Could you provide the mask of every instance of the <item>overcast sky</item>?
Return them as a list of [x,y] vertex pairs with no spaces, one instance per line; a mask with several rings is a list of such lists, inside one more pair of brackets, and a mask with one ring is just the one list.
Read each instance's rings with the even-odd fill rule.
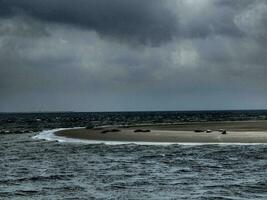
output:
[[137,110],[191,110],[214,109],[267,109],[267,1],[263,0],[0,0],[0,111],[114,111]]

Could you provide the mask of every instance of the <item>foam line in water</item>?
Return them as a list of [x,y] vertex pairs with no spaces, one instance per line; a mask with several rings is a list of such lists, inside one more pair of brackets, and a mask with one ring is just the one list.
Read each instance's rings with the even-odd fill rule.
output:
[[62,137],[60,137],[54,134],[54,133],[59,131],[72,129],[74,128],[57,128],[59,129],[44,130],[37,135],[33,136],[33,139],[37,139],[51,141],[65,142],[66,138]]
[[38,139],[42,140],[53,141],[71,143],[91,144],[97,144],[116,145],[130,144],[145,145],[192,145],[190,146],[197,145],[266,145],[266,143],[187,143],[157,142],[143,142],[123,141],[109,141],[95,140],[77,139],[60,136],[55,135],[55,132],[62,131],[62,130],[79,129],[84,127],[77,127],[75,128],[61,128],[49,130],[45,130],[41,132],[37,135],[33,136],[33,139]]

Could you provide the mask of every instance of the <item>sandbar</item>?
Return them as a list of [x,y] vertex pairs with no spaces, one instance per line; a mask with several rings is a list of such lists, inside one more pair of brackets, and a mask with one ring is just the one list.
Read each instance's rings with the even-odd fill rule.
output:
[[[88,129],[84,128],[59,131],[55,133],[58,136],[76,139],[103,141],[116,141],[135,142],[139,142],[184,143],[267,143],[267,120],[262,120],[260,121],[242,121],[220,122],[198,122],[190,123],[168,124],[146,125],[139,125],[124,127],[126,126],[110,126],[93,129]],[[151,132],[134,132],[137,130],[148,130]],[[117,132],[108,132],[113,129],[120,130]],[[221,129],[226,130],[226,134],[222,134]],[[201,130],[204,132],[194,132],[197,130]],[[206,130],[210,130],[213,132],[206,132]]]

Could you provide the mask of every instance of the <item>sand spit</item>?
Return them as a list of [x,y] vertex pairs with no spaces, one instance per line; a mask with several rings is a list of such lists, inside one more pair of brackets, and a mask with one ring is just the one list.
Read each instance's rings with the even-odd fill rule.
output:
[[[215,143],[213,144],[222,143],[242,143],[246,144],[259,143],[267,143],[267,121],[251,121],[247,122],[212,122],[194,123],[190,123],[171,125],[156,125],[142,126],[120,127],[115,127],[92,129],[79,128],[55,131],[55,136],[62,137],[73,139],[96,141],[111,142],[126,142],[163,143]],[[222,130],[226,130],[226,134],[222,134]],[[201,130],[204,132],[196,132],[196,130]]]

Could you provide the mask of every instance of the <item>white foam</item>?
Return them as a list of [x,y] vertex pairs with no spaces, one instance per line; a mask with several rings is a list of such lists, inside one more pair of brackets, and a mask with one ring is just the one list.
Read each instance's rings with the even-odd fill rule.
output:
[[54,133],[58,131],[67,130],[71,128],[57,128],[59,129],[45,130],[41,132],[37,134],[39,135],[37,135],[33,136],[33,139],[37,139],[42,140],[52,141],[65,142],[65,138],[61,137],[58,136],[54,134]]
[[61,128],[49,130],[45,130],[41,132],[37,135],[33,136],[33,139],[38,139],[42,140],[53,141],[71,143],[91,144],[97,144],[116,145],[132,144],[141,145],[166,145],[164,146],[171,145],[190,145],[188,146],[201,145],[266,145],[266,143],[193,143],[165,142],[142,142],[122,141],[107,141],[95,140],[77,139],[60,136],[55,135],[55,131],[56,132],[64,130],[77,129],[82,128],[84,127],[78,127],[74,128]]

